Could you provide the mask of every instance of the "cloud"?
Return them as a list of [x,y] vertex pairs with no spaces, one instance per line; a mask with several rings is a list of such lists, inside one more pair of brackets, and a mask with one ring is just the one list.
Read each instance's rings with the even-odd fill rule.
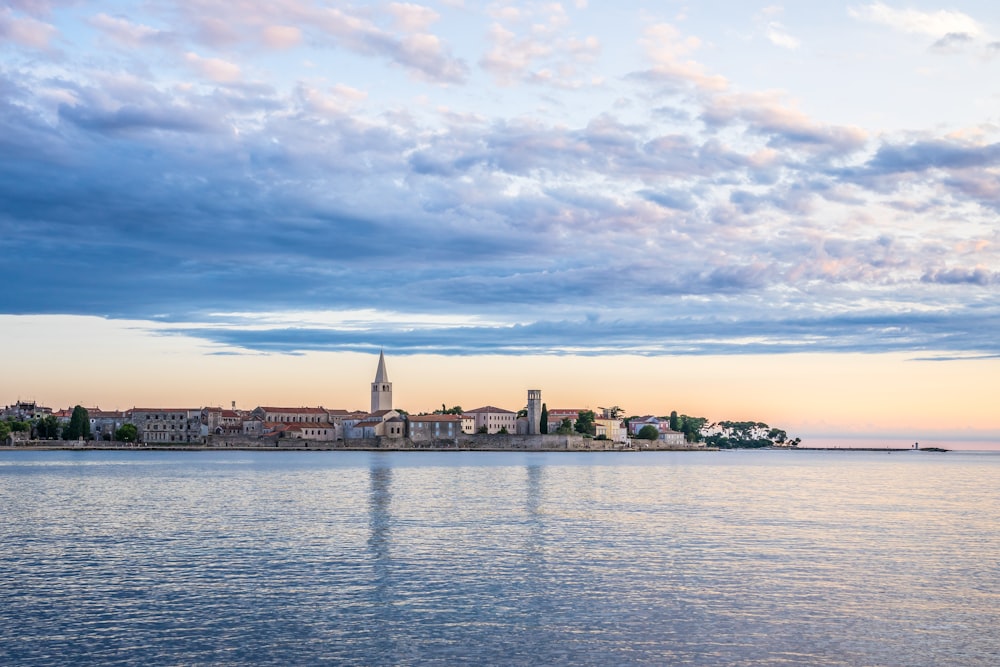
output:
[[776,46],[792,50],[799,48],[800,44],[800,40],[790,35],[780,23],[774,22],[770,22],[767,26],[765,34],[769,41]]
[[31,17],[17,17],[8,9],[0,10],[0,39],[8,40],[20,45],[39,50],[47,50],[58,31],[54,26]]
[[986,286],[1000,284],[1000,273],[988,271],[985,267],[975,267],[970,269],[955,268],[949,269],[938,269],[925,273],[920,280],[924,282],[951,285],[968,284],[982,286]]
[[[289,0],[236,6],[188,2],[133,17],[98,14],[84,33],[106,47],[58,61],[19,51],[17,66],[0,67],[0,242],[11,261],[0,263],[0,284],[18,286],[3,299],[3,312],[73,313],[154,320],[164,327],[255,350],[368,349],[375,338],[413,352],[688,354],[825,350],[943,350],[993,354],[998,309],[989,299],[1000,261],[997,130],[986,124],[962,133],[868,131],[808,115],[789,93],[740,91],[696,60],[703,43],[668,24],[654,24],[642,37],[647,70],[634,75],[572,25],[571,7],[494,5],[492,21],[510,35],[461,52],[472,59],[505,44],[495,69],[471,72],[451,53],[437,11],[401,2],[380,12],[359,5],[332,11]],[[621,66],[598,97],[557,88]],[[548,82],[545,90],[497,90],[486,81],[507,71],[512,84]],[[386,87],[386,72],[401,68],[419,80]],[[359,314],[351,323],[319,316],[327,310]],[[307,55],[318,67],[296,68]],[[425,85],[452,81],[469,87]]]
[[[384,30],[363,16],[336,8],[328,8],[309,14],[315,26],[323,33],[335,38],[340,45],[362,54],[386,57],[427,79],[442,83],[463,83],[469,70],[464,62],[451,56],[444,44],[436,35],[420,30],[397,34]],[[405,26],[424,25],[433,18],[428,12],[422,12],[415,6],[395,3],[393,14],[398,24]]]
[[974,37],[967,33],[948,33],[931,45],[930,50],[941,53],[957,53],[965,46],[974,41]]
[[219,58],[203,57],[193,52],[189,52],[184,55],[184,59],[191,68],[201,76],[217,83],[233,83],[239,81],[242,76],[241,68],[235,64]]
[[725,91],[728,87],[728,82],[724,77],[707,73],[705,67],[687,57],[701,46],[700,40],[695,37],[683,37],[677,28],[668,23],[660,23],[649,26],[644,32],[640,42],[647,58],[652,65],[652,69],[645,74],[658,79],[692,84],[698,89],[714,92]]
[[298,27],[283,25],[272,25],[264,28],[262,35],[262,40],[268,47],[276,49],[287,49],[298,45],[302,40],[302,32]]
[[881,2],[848,8],[848,13],[852,18],[885,26],[904,33],[921,35],[937,39],[941,39],[950,34],[959,34],[971,37],[980,37],[984,32],[979,22],[962,12],[951,10],[941,10],[929,12],[912,9],[895,9]]
[[590,66],[594,63],[602,48],[600,41],[593,35],[582,37],[567,31],[568,17],[560,4],[550,4],[537,8],[505,6],[492,8],[491,14],[498,20],[489,27],[488,38],[491,48],[479,59],[479,65],[492,74],[496,82],[504,86],[526,83],[565,89],[576,89],[601,83],[600,78],[588,74]]
[[100,13],[88,19],[90,24],[105,34],[120,45],[129,48],[137,48],[145,44],[158,44],[165,45],[173,42],[175,38],[171,33],[155,29],[149,26],[134,23],[124,18],[112,16],[104,13]]

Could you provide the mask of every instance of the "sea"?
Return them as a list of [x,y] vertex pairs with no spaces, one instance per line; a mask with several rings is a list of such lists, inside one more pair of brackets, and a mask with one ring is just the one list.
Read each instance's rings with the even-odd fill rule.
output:
[[0,453],[0,665],[892,665],[897,666],[1000,665],[1000,452],[898,452],[784,451],[540,453],[460,452],[4,451]]

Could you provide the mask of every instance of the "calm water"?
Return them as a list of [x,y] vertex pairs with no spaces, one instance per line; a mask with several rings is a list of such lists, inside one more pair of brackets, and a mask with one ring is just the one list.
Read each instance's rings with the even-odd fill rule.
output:
[[209,665],[551,665],[999,665],[1000,646],[1000,453],[763,452],[575,454],[468,453],[2,452],[0,461],[0,665]]

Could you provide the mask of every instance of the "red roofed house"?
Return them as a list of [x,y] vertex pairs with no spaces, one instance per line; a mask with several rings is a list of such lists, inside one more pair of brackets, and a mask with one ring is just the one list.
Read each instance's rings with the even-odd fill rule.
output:
[[422,442],[434,440],[455,440],[463,431],[463,416],[451,414],[414,415],[408,418],[410,439],[415,442]]

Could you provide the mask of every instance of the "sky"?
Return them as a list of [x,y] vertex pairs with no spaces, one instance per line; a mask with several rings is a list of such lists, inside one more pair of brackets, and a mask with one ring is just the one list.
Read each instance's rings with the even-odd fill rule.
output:
[[622,407],[630,414],[680,413],[769,422],[795,435],[1000,440],[1000,297],[1000,7],[992,2],[541,2],[403,2],[6,0],[0,16],[0,343],[7,352],[0,378],[0,404],[27,397],[51,406],[297,405],[364,408],[379,349],[385,349],[398,405],[414,412],[447,405],[522,407],[528,388],[541,388],[549,407]]

